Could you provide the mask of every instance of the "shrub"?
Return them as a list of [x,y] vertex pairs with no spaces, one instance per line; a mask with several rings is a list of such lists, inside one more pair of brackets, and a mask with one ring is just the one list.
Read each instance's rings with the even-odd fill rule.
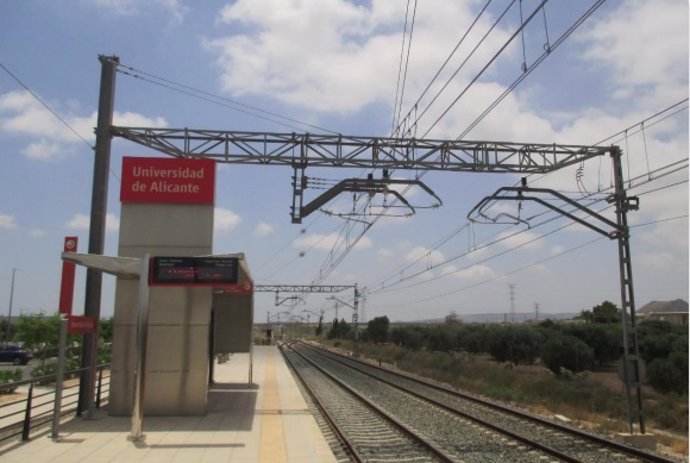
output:
[[542,349],[541,358],[544,364],[553,372],[559,376],[562,367],[573,372],[578,372],[590,369],[594,363],[594,354],[592,349],[585,343],[576,337],[569,335],[562,335],[558,334],[552,336],[547,340]]
[[471,353],[480,353],[488,351],[488,331],[486,327],[482,325],[466,325],[459,327],[456,331],[456,343],[457,347]]
[[407,349],[414,351],[420,350],[424,345],[424,335],[419,327],[411,326],[406,326],[402,327],[395,327],[391,333],[391,340],[396,344]]
[[[8,370],[0,371],[0,385],[2,385],[14,382],[21,381],[22,379],[22,369],[16,369],[14,370]],[[5,388],[0,390],[0,392],[5,394],[14,392],[15,388]]]
[[688,352],[674,351],[666,359],[656,359],[651,362],[648,367],[648,371],[649,383],[656,389],[663,392],[674,392],[687,395],[688,391]]
[[524,363],[533,363],[539,352],[539,346],[541,342],[541,336],[534,330],[528,327],[518,327],[508,326],[506,327],[500,327],[490,330],[490,334],[488,338],[488,350],[491,356],[498,362],[511,362],[515,364]]
[[673,325],[666,321],[646,321],[638,325],[638,334],[640,354],[647,362],[668,357],[674,351],[680,351],[687,352],[688,348],[688,333],[685,327]]
[[[31,376],[35,378],[36,377],[47,376],[56,374],[57,366],[57,361],[48,361],[36,367],[31,370]],[[79,361],[77,357],[66,358],[65,366],[64,368],[65,372],[78,369],[79,367]],[[53,379],[42,381],[43,384],[52,382],[55,380]]]
[[592,348],[596,364],[603,365],[619,359],[622,354],[622,335],[620,325],[613,323],[597,323],[593,324],[569,325],[563,331],[567,334],[572,335],[576,337]]
[[428,350],[432,351],[449,352],[455,349],[455,337],[452,333],[452,328],[445,326],[433,326],[427,330],[427,334],[426,338]]
[[327,336],[328,339],[347,339],[350,337],[352,329],[350,325],[343,319],[340,320],[334,319],[331,328],[328,333]]
[[376,317],[368,322],[367,327],[364,334],[366,338],[370,340],[375,343],[385,343],[388,339],[388,332],[390,323],[387,316],[383,316],[381,317]]

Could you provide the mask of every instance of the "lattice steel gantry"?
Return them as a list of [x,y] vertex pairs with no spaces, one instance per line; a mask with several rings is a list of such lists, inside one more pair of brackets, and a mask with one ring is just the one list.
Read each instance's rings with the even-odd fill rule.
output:
[[[409,169],[462,172],[507,173],[547,173],[609,152],[610,148],[582,145],[523,143],[506,142],[350,136],[334,134],[247,132],[181,128],[151,128],[110,126],[110,135],[120,137],[172,156],[190,158],[209,158],[221,163],[240,164],[281,165],[293,168],[293,195],[291,209],[292,222],[297,223],[340,191],[351,191],[348,186],[356,185],[358,191],[381,192],[383,188],[396,181],[385,177],[381,179],[347,179],[305,206],[303,196],[309,185],[306,169],[312,167],[365,168],[388,170]],[[424,184],[420,187],[429,190]]]

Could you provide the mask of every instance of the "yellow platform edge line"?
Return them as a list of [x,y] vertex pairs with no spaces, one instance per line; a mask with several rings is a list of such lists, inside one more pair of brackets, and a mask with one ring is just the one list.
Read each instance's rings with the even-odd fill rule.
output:
[[[259,463],[279,463],[288,461],[283,424],[283,420],[280,414],[262,415],[261,423]],[[262,406],[262,410],[281,410],[280,399],[275,364],[274,355],[269,355],[267,359]]]

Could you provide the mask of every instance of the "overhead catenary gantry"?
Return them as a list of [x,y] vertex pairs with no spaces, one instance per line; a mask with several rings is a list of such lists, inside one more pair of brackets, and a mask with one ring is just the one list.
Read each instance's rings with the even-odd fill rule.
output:
[[338,293],[352,288],[354,291],[353,297],[354,305],[357,306],[360,295],[356,283],[352,285],[290,285],[286,284],[268,285],[255,285],[254,290],[256,292],[270,292],[275,293],[276,307],[287,300],[291,300],[302,299],[298,296],[293,296],[280,300],[280,293],[297,293],[301,294],[314,293]]
[[[294,171],[291,216],[293,223],[301,223],[302,219],[341,191],[352,191],[348,181],[357,187],[357,191],[380,192],[397,180],[390,179],[387,173],[395,169],[498,173],[546,173],[608,153],[610,148],[599,146],[456,140],[348,136],[337,134],[283,133],[210,130],[205,129],[126,127],[110,126],[110,135],[123,138],[174,157],[207,158],[223,163],[290,166]],[[348,179],[304,206],[304,192],[310,185],[305,170],[311,167],[328,167],[382,169],[383,179]],[[415,180],[409,182],[430,191],[426,186]]]

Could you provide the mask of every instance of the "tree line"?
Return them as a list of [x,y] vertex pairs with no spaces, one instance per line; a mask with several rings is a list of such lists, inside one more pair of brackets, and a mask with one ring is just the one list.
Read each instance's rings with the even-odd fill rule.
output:
[[[387,316],[377,317],[369,321],[365,330],[360,335],[361,341],[376,343],[392,343],[412,351],[420,350],[487,354],[495,361],[516,364],[532,364],[539,360],[556,375],[581,372],[611,365],[623,356],[622,329],[620,325],[620,311],[612,302],[606,302],[582,312],[575,323],[559,323],[549,320],[533,325],[464,324],[456,317],[446,317],[445,323],[434,325],[409,324],[392,326]],[[663,321],[646,321],[638,324],[638,339],[640,355],[647,365],[648,381],[656,390],[688,394],[688,328]],[[343,320],[335,320],[327,334],[328,338],[350,339],[354,336],[352,327]]]
[[[57,356],[59,339],[59,329],[61,318],[59,314],[47,315],[42,313],[28,315],[23,313],[16,323],[12,325],[8,336],[11,343],[17,343],[32,351],[35,358],[40,359],[40,364],[32,370],[31,375],[35,377],[53,374],[56,368],[55,362],[47,360]],[[113,327],[112,318],[100,320],[99,335],[98,363],[110,363]],[[68,335],[67,340],[66,361],[66,369],[70,370],[79,368],[79,357],[81,353],[81,335]],[[7,333],[8,326],[6,322],[0,326],[3,330],[3,336]]]

